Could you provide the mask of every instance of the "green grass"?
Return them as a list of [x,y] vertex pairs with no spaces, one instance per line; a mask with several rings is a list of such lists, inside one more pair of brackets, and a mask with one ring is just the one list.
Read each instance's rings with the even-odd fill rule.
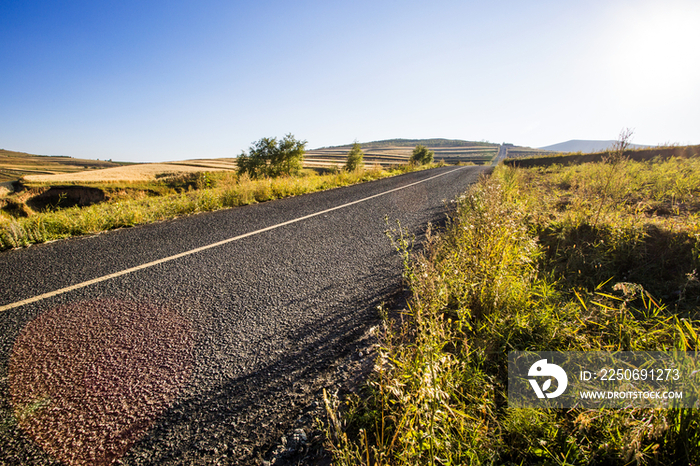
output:
[[391,176],[416,169],[416,167],[403,166],[393,170],[368,169],[351,172],[341,171],[320,175],[312,170],[304,170],[300,176],[257,180],[241,177],[232,172],[201,172],[152,183],[93,183],[88,186],[106,190],[109,201],[85,207],[60,208],[60,204],[42,212],[32,212],[21,202],[13,198],[4,201],[7,210],[0,210],[0,250],[27,246],[33,244],[75,236],[98,233],[103,231],[165,220],[192,214],[239,206],[328,189]]
[[700,159],[672,158],[664,161],[597,163],[524,169],[502,166],[455,202],[455,211],[444,233],[429,235],[422,252],[411,252],[411,242],[397,225],[388,232],[404,260],[404,279],[412,294],[408,308],[396,318],[384,322],[384,336],[374,373],[361,393],[343,400],[327,396],[329,445],[338,464],[442,464],[697,464],[700,460],[700,412],[689,410],[634,409],[620,410],[544,410],[508,408],[506,356],[512,350],[585,351],[698,350],[700,325],[700,202]]

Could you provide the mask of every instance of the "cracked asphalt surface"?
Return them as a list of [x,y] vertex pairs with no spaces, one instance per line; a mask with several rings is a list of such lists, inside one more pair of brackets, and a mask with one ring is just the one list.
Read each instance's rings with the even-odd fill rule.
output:
[[0,465],[100,464],[149,465],[256,464],[323,388],[336,383],[333,369],[377,321],[377,306],[392,296],[401,285],[401,261],[385,235],[385,217],[420,237],[429,222],[440,223],[445,219],[446,202],[463,193],[488,167],[447,167],[306,195],[0,253],[0,302],[2,306],[321,211],[424,180],[414,186],[68,292],[0,312]]

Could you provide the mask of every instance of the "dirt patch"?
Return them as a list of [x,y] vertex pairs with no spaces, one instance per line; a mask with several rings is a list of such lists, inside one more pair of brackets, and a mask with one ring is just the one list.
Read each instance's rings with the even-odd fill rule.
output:
[[56,186],[28,199],[26,203],[29,207],[36,211],[40,211],[49,208],[63,208],[77,206],[83,207],[102,202],[106,199],[105,193],[101,189],[89,187],[77,186]]
[[13,217],[18,218],[22,217],[23,218],[31,216],[34,212],[23,202],[20,200],[9,198],[7,199],[0,200],[0,209]]
[[649,216],[660,216],[664,217],[686,215],[700,212],[700,200],[691,200],[686,202],[670,202],[670,201],[650,203],[644,211]]
[[12,193],[14,190],[13,182],[11,181],[7,181],[9,182],[4,182],[0,183],[0,197],[2,197]]

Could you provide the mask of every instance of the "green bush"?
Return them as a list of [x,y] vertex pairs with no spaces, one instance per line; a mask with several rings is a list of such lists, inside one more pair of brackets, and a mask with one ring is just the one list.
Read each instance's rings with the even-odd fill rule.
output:
[[421,165],[424,165],[432,163],[434,158],[434,152],[426,147],[419,144],[414,149],[410,158],[410,162]]

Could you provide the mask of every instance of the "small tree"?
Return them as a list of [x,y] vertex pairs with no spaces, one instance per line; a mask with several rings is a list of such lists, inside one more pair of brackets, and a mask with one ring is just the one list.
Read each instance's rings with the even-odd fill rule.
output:
[[629,149],[634,132],[632,129],[624,128],[620,133],[617,140],[608,152],[607,156],[603,157],[603,162],[606,166],[607,172],[603,178],[604,184],[601,190],[598,194],[600,200],[593,224],[593,228],[597,227],[601,212],[609,197],[614,197],[614,194],[620,191],[620,187],[616,186],[619,182],[619,173],[620,175],[619,165],[627,161],[627,158],[624,153]]
[[359,143],[355,141],[350,151],[349,150],[345,169],[348,171],[353,171],[357,169],[362,168],[364,164],[363,159],[364,154]]
[[296,173],[301,169],[307,141],[297,141],[292,134],[288,134],[278,142],[276,138],[263,138],[253,143],[248,152],[242,152],[237,159],[238,175],[247,174],[254,179],[261,177],[275,177],[283,174],[290,175]]
[[434,153],[433,151],[424,146],[419,144],[414,149],[410,158],[410,162],[415,163],[422,165],[431,163],[433,161]]

